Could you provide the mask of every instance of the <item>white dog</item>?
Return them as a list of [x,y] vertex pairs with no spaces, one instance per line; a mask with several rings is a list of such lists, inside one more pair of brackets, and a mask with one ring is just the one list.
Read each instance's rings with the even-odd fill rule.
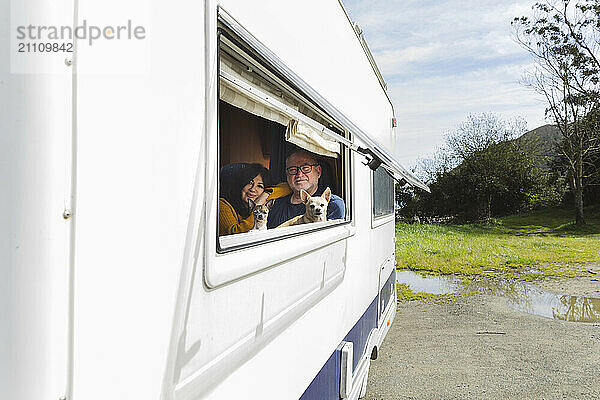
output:
[[303,224],[317,222],[322,222],[326,221],[327,211],[327,207],[331,197],[331,191],[329,187],[327,187],[321,196],[311,197],[307,192],[302,189],[300,191],[300,196],[303,203],[305,204],[306,208],[305,214],[293,218],[279,225],[278,228],[283,227]]

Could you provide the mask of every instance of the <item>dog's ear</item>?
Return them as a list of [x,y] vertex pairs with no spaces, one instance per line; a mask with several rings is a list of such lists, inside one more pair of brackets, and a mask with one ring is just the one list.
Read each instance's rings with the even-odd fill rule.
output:
[[270,211],[274,203],[274,199],[270,199],[265,205]]
[[309,200],[311,196],[304,190],[302,188],[300,191],[300,195],[302,202],[306,204]]
[[323,191],[322,198],[323,198],[328,202],[330,201],[331,195],[331,191],[329,187],[327,187],[324,192]]
[[256,204],[252,199],[248,199],[248,203],[250,211],[252,211],[256,205]]

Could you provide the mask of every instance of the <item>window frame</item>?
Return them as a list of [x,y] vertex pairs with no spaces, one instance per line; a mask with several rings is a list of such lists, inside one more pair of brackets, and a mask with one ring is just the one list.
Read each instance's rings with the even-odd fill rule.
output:
[[[394,220],[395,216],[395,179],[386,172],[383,167],[379,167],[377,171],[373,171],[371,171],[370,176],[371,207],[371,227],[375,228]],[[382,171],[380,173],[387,175],[391,181],[392,185],[392,207],[391,211],[381,215],[375,215],[375,202],[376,204],[375,195],[375,175],[378,171]]]
[[[343,138],[350,140],[352,135],[348,130],[344,129],[341,124],[323,110],[303,92],[292,84],[283,71],[278,68],[259,55],[259,51],[229,30],[219,22],[217,26],[216,45],[217,58],[216,79],[216,100],[217,104],[216,123],[216,160],[211,161],[207,157],[207,162],[216,162],[217,182],[216,198],[209,203],[216,204],[216,219],[214,223],[216,227],[216,255],[221,255],[274,242],[350,224],[353,222],[353,210],[351,197],[353,180],[351,153],[347,146],[342,145],[340,154],[341,174],[339,183],[340,187],[340,196],[344,199],[346,214],[344,219],[327,221],[322,223],[304,225],[286,228],[279,228],[281,232],[271,230],[256,232],[250,232],[220,236],[218,231],[219,217],[219,196],[221,183],[218,176],[221,162],[220,157],[221,144],[220,125],[220,57],[222,49],[222,36],[235,45],[242,53],[237,55],[252,64],[264,74],[275,78],[276,86],[295,98],[340,131],[344,133]],[[236,51],[228,44],[231,51]]]

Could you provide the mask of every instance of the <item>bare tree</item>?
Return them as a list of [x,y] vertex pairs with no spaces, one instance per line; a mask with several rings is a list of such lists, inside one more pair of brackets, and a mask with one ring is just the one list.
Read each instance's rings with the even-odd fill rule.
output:
[[483,152],[493,145],[520,137],[526,130],[526,121],[520,117],[506,119],[495,113],[481,113],[477,114],[470,114],[455,127],[444,134],[444,144],[440,147],[429,157],[417,159],[417,168],[419,175],[429,182],[435,181],[441,175],[449,172],[458,166],[474,154]]
[[598,90],[600,63],[598,57],[600,41],[600,0],[584,1],[576,4],[569,0],[548,1],[536,3],[533,7],[534,14],[531,18],[525,16],[513,19],[513,25],[518,43],[534,57],[536,63],[534,70],[527,72],[524,83],[545,98],[547,104],[546,116],[554,122],[563,136],[563,140],[558,148],[567,168],[569,185],[574,195],[576,224],[585,224],[583,197],[584,189],[590,174],[590,161],[600,150],[600,144],[596,114],[599,106],[599,94]]

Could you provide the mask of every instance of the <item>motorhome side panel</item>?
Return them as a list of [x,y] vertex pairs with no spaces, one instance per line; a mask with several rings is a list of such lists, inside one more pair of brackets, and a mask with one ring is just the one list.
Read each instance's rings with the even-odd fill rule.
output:
[[[3,33],[0,44],[0,169],[0,294],[0,399],[56,399],[65,394],[68,382],[70,236],[72,221],[69,217],[71,205],[71,72],[60,57],[17,57],[16,48],[11,46],[15,26],[11,24],[22,12],[17,1],[11,10],[11,1],[1,0],[0,5],[0,25]],[[59,20],[72,16],[72,3],[64,1],[58,1],[52,5],[39,2],[27,13],[31,21],[43,21],[50,12]],[[54,74],[37,74],[39,70],[54,71]]]
[[[69,78],[11,77],[8,98],[11,102],[31,89],[29,99],[52,99],[36,118],[24,119],[39,103],[17,103],[0,123],[10,122],[9,145],[0,150],[9,163],[2,176],[14,190],[2,197],[1,222],[7,221],[0,261],[15,267],[1,270],[3,280],[12,290],[1,291],[3,312],[9,316],[9,333],[0,340],[1,355],[30,348],[27,357],[2,364],[2,376],[17,377],[7,393],[25,398],[63,395],[72,383],[73,399],[135,398],[154,399],[300,398],[339,345],[354,329],[359,337],[355,351],[353,399],[361,387],[374,327],[371,309],[380,307],[381,282],[393,250],[393,223],[372,228],[370,170],[361,164],[362,158],[346,150],[350,166],[345,173],[351,221],[256,245],[220,253],[217,246],[218,152],[218,117],[217,6],[221,5],[329,102],[387,146],[390,142],[392,109],[338,2],[222,1],[159,3],[96,3],[80,0],[77,20],[80,25],[84,20],[126,20],[136,17],[147,27],[148,37],[135,48],[78,42],[73,89]],[[21,392],[29,373],[35,373],[45,382],[39,393]],[[73,194],[78,204],[74,216],[62,218]],[[290,15],[303,23],[301,30],[289,23]],[[74,304],[69,341],[69,299]],[[73,346],[73,363],[68,365],[69,346]],[[51,295],[36,295],[38,289],[50,290]],[[78,173],[72,183],[73,166]]]
[[[203,2],[101,3],[81,0],[78,21],[131,21],[146,26],[148,38],[138,42],[79,44],[77,85],[78,123],[78,199],[76,265],[74,285],[74,399],[160,399],[167,366],[174,354],[170,354],[172,329],[178,296],[183,297],[196,254],[199,228],[204,225],[205,189],[204,172],[206,105],[206,74],[204,8]],[[132,52],[123,51],[132,45]]]

